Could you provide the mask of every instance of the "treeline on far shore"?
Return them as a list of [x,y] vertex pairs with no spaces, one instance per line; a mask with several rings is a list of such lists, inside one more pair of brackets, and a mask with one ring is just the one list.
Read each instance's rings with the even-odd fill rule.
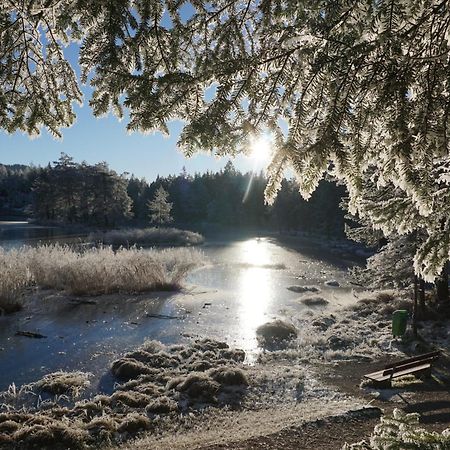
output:
[[77,163],[68,155],[62,154],[59,160],[45,167],[35,167],[19,165],[0,165],[0,211],[4,214],[17,214],[34,219],[39,222],[89,226],[103,228],[149,224],[149,202],[154,198],[156,190],[161,186],[168,192],[172,208],[171,212],[174,225],[194,226],[201,224],[215,224],[230,227],[251,227],[265,229],[310,231],[340,236],[344,235],[344,214],[339,205],[345,193],[344,188],[330,181],[322,181],[308,202],[301,198],[294,180],[285,179],[274,204],[270,206],[264,203],[264,190],[267,180],[263,173],[240,173],[230,161],[220,172],[189,175],[184,171],[178,175],[159,177],[152,182],[112,171],[105,162],[91,165],[85,162]]

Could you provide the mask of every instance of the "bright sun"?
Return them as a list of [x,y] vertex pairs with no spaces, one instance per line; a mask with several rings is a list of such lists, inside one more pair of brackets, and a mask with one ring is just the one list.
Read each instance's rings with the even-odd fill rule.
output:
[[254,160],[258,162],[267,162],[270,158],[272,152],[270,139],[267,136],[262,135],[252,138],[251,142],[250,153],[250,157]]

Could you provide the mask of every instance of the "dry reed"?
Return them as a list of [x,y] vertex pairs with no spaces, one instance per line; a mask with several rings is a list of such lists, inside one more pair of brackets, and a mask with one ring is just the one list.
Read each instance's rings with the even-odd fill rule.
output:
[[180,288],[182,281],[188,272],[201,264],[202,256],[200,252],[193,249],[173,248],[162,250],[144,250],[133,247],[128,249],[122,248],[115,251],[110,247],[90,248],[79,252],[68,246],[54,245],[46,245],[34,248],[28,247],[6,251],[0,248],[0,309],[17,302],[26,287],[34,285],[43,288],[62,290],[74,295],[96,295],[120,292],[129,293],[156,290],[175,290]]

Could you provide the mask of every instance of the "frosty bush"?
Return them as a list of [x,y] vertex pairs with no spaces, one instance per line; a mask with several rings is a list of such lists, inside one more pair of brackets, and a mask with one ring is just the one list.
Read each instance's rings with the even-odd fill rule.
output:
[[427,449],[444,450],[450,448],[450,429],[443,430],[442,434],[435,432],[429,432],[419,427],[419,414],[406,414],[399,409],[395,409],[391,417],[382,417],[379,425],[376,426],[369,442],[363,441],[351,445],[345,444],[342,450],[366,450],[371,449],[382,450]]
[[91,233],[88,237],[88,241],[101,242],[104,244],[117,246],[121,245],[125,246],[137,244],[138,245],[149,246],[157,244],[190,245],[197,245],[202,243],[204,239],[203,236],[195,232],[173,228],[153,228],[112,230],[104,233]]
[[67,246],[51,245],[34,248],[24,247],[18,250],[0,253],[0,298],[7,297],[16,298],[25,286],[34,284],[40,287],[66,291],[71,294],[80,295],[95,295],[119,292],[131,293],[152,290],[170,290],[180,288],[183,279],[189,271],[200,265],[202,259],[200,251],[189,249],[146,250],[134,248],[127,249],[121,248],[115,252],[111,247],[92,248],[79,252]]

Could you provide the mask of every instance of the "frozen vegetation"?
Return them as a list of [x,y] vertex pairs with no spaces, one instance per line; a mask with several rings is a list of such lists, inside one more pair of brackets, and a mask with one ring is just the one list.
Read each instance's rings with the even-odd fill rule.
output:
[[3,314],[14,312],[20,309],[20,297],[23,291],[30,282],[30,274],[25,263],[24,265],[23,254],[17,250],[6,251],[0,246],[0,312]]
[[317,296],[315,297],[306,297],[299,300],[304,304],[308,306],[326,306],[329,302],[329,301],[321,297]]
[[92,242],[99,242],[106,245],[121,246],[130,246],[134,245],[143,246],[148,246],[164,244],[177,245],[198,245],[203,243],[204,239],[202,235],[195,232],[173,228],[159,228],[154,227],[150,228],[143,228],[137,229],[133,228],[92,233],[88,235],[88,240]]
[[[410,301],[391,292],[362,298],[346,308],[327,313],[311,309],[292,323],[279,320],[266,323],[256,331],[261,345],[274,350],[262,353],[254,366],[245,365],[245,352],[230,348],[226,343],[208,339],[193,340],[186,344],[166,345],[151,340],[115,360],[111,366],[111,373],[117,382],[112,393],[87,396],[82,392],[89,387],[90,374],[57,372],[19,389],[12,385],[9,391],[1,394],[0,433],[3,446],[57,448],[56,441],[63,448],[99,447],[104,444],[122,443],[143,432],[142,440],[131,443],[129,448],[194,448],[194,442],[207,442],[218,424],[224,424],[223,434],[242,432],[242,436],[276,430],[298,421],[357,408],[358,402],[318,381],[318,375],[329,362],[376,359],[387,354],[400,356],[409,344],[391,340],[390,317],[393,310],[410,306]],[[377,428],[370,443],[360,443],[350,449],[380,449]]]
[[320,289],[315,286],[307,286],[293,285],[295,286],[291,286],[287,287],[287,289],[293,292],[300,293],[316,293],[320,292]]
[[209,339],[199,339],[186,344],[166,345],[156,341],[148,341],[135,350],[127,353],[112,363],[111,373],[117,381],[112,392],[108,394],[81,395],[89,385],[89,374],[59,372],[48,375],[41,380],[18,389],[12,385],[9,391],[0,394],[0,447],[13,448],[98,448],[104,445],[122,443],[145,431],[142,442],[131,443],[131,448],[195,448],[194,442],[212,437],[207,433],[213,432],[215,436],[230,433],[230,427],[238,427],[243,435],[269,427],[284,427],[297,421],[300,413],[302,418],[314,417],[339,412],[358,405],[346,396],[322,386],[302,367],[281,363],[251,366],[244,364],[245,353],[241,350],[230,348],[226,343]]
[[369,441],[363,441],[353,444],[346,444],[342,450],[360,450],[409,449],[429,449],[444,450],[450,448],[450,428],[445,430],[441,433],[427,431],[419,426],[420,415],[416,413],[410,414],[405,414],[400,409],[395,409],[391,417],[382,417],[379,425],[376,426],[372,435]]
[[242,350],[229,348],[226,343],[205,339],[186,345],[167,346],[155,341],[148,341],[136,350],[126,354],[112,364],[111,371],[118,381],[114,390],[110,395],[98,395],[80,400],[75,399],[89,386],[89,374],[78,372],[71,373],[59,372],[45,376],[41,381],[24,386],[18,390],[13,386],[6,392],[0,394],[1,405],[0,422],[0,446],[17,446],[21,448],[84,448],[87,444],[95,448],[101,443],[121,442],[141,431],[156,431],[162,428],[170,418],[211,407],[219,408],[232,406],[237,407],[245,395],[250,382],[242,365],[245,355]]
[[286,346],[289,342],[297,337],[297,330],[293,324],[280,320],[277,320],[265,323],[257,328],[256,334],[259,344],[264,348],[271,349],[280,348]]
[[260,362],[288,360],[293,362],[312,363],[316,364],[340,361],[371,361],[388,354],[400,356],[406,349],[405,345],[417,345],[414,340],[407,344],[392,339],[391,326],[391,313],[397,309],[411,309],[411,300],[400,295],[387,292],[358,299],[355,303],[339,310],[331,312],[313,309],[306,310],[304,315],[295,322],[297,332],[297,339],[291,339],[284,348],[276,351],[261,354],[259,358]]
[[50,245],[33,248],[27,247],[6,251],[0,247],[0,308],[5,312],[9,312],[20,307],[20,298],[27,287],[34,286],[63,291],[75,295],[97,295],[115,293],[131,293],[155,290],[178,290],[184,278],[189,271],[199,266],[202,261],[202,255],[198,250],[184,248],[157,250],[144,250],[133,247],[128,249],[122,248],[115,251],[110,247],[94,248],[78,251],[68,246]]

